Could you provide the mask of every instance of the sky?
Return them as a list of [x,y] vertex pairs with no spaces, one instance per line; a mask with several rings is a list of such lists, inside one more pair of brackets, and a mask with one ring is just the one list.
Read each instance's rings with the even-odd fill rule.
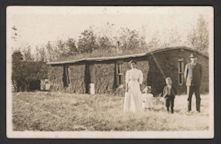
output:
[[[150,7],[145,6],[123,7],[86,7],[79,6],[73,7],[70,6],[66,7],[58,7],[52,6],[48,7],[36,6],[11,6],[7,8],[7,47],[19,47],[28,44],[32,46],[41,46],[45,44],[49,41],[55,41],[61,39],[66,40],[64,39],[71,38],[78,39],[78,38],[82,31],[92,26],[102,31],[102,29],[107,23],[114,24],[114,27],[118,28],[122,27],[126,27],[137,30],[146,36],[147,41],[157,34],[162,40],[167,39],[171,31],[176,31],[183,40],[186,36],[193,28],[196,24],[196,21],[201,14],[208,22],[210,28],[213,28],[213,7],[158,7],[154,6]],[[15,41],[11,38],[13,33],[11,27],[16,26],[18,34],[17,40]]]

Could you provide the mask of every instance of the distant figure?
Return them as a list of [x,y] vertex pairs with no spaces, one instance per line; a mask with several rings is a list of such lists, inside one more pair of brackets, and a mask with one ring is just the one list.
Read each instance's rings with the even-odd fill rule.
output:
[[192,97],[193,93],[195,93],[196,101],[196,109],[199,113],[200,111],[200,100],[201,102],[200,93],[200,88],[202,76],[202,70],[201,65],[197,63],[197,59],[195,55],[193,54],[191,54],[190,57],[191,62],[186,65],[184,73],[184,77],[186,81],[187,90],[188,100],[188,112],[192,111],[191,110],[191,105]]
[[172,84],[172,81],[170,77],[168,77],[165,79],[166,85],[163,90],[163,97],[165,98],[167,111],[170,112],[171,109],[171,113],[174,113],[174,100],[176,95],[176,91]]
[[146,86],[143,91],[144,93],[142,95],[142,106],[143,110],[150,109],[154,108],[153,107],[153,94],[151,92],[151,87],[150,86]]
[[141,83],[142,85],[143,79],[143,75],[142,71],[136,68],[136,61],[131,60],[129,63],[130,68],[131,69],[126,72],[125,83],[126,81],[126,89],[124,103],[124,111],[127,112],[138,112],[142,110],[142,106],[141,95],[142,94],[140,88]]

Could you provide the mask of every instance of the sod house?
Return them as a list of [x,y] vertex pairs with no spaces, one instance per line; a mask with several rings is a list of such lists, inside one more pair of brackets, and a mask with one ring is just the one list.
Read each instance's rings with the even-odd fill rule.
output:
[[91,93],[90,89],[93,87],[95,93],[113,93],[120,88],[124,90],[125,80],[125,72],[129,69],[128,65],[128,61],[132,60],[132,59],[137,61],[137,68],[142,70],[144,78],[143,87],[147,85],[152,87],[152,92],[155,96],[161,93],[164,86],[165,85],[164,78],[168,76],[172,78],[174,86],[175,86],[179,95],[185,93],[186,89],[185,83],[183,75],[184,75],[185,64],[189,63],[189,57],[191,53],[195,53],[198,57],[198,61],[202,66],[203,75],[202,79],[201,90],[202,93],[208,93],[209,74],[208,65],[209,65],[208,56],[202,54],[189,48],[185,47],[170,47],[139,54],[127,55],[116,56],[108,57],[95,57],[79,59],[63,61],[49,62],[49,72],[48,76],[50,81],[51,89],[57,91],[64,91],[76,93]]

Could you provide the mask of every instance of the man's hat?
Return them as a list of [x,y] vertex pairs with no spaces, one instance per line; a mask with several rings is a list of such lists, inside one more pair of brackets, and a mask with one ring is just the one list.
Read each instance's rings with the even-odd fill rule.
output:
[[191,53],[190,56],[190,58],[196,58],[196,55],[193,53]]

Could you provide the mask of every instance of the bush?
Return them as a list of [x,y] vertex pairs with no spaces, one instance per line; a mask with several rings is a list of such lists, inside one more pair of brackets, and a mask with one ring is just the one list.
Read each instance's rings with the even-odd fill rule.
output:
[[13,86],[15,91],[24,91],[36,89],[40,89],[40,85],[39,81],[42,79],[47,79],[48,67],[45,62],[26,61],[23,60],[23,57],[20,51],[15,51],[12,56],[12,80]]

